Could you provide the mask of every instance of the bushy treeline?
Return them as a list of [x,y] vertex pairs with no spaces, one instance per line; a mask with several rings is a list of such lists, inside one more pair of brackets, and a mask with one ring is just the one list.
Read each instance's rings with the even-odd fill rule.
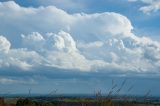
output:
[[63,101],[50,101],[52,102],[46,101],[35,101],[31,99],[26,98],[24,99],[18,99],[16,103],[17,104],[3,105],[6,106],[160,106],[160,105],[155,104],[151,103],[143,103],[132,101],[133,102],[129,101],[131,102],[127,101],[112,101],[108,99],[100,100],[97,101],[96,99],[95,101],[91,100],[92,101],[86,100],[87,101],[83,100],[83,102],[81,99],[74,101],[70,100],[70,101],[61,100]]
[[18,100],[17,101],[16,106],[56,106],[51,102],[47,102],[43,101],[39,102],[28,99],[20,99]]

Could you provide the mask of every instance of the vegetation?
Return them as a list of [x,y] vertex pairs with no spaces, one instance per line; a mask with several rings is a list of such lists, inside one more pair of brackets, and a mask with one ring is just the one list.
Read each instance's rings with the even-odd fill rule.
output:
[[[114,83],[114,81],[112,81],[112,86],[110,90],[107,95],[102,96],[101,91],[97,91],[94,98],[83,98],[71,97],[73,98],[67,97],[58,97],[56,98],[49,95],[49,97],[35,97],[21,98],[17,98],[7,101],[3,99],[5,98],[0,97],[0,106],[160,106],[160,101],[156,102],[154,102],[149,99],[149,95],[151,91],[149,90],[144,97],[141,98],[141,100],[134,100],[133,97],[131,101],[129,97],[130,96],[124,95],[126,96],[119,96],[118,97],[119,93],[125,84],[126,80],[124,80],[120,86],[121,87],[117,88],[117,84]],[[134,87],[132,86],[128,88],[128,92]],[[29,94],[30,96],[30,92],[29,90]]]
[[146,102],[130,101],[116,100],[104,99],[100,100],[90,99],[65,99],[61,101],[56,100],[46,101],[37,101],[33,99],[29,98],[26,98],[22,99],[18,99],[16,103],[8,104],[10,103],[4,103],[4,100],[2,105],[1,103],[0,106],[160,106],[160,104],[151,102]]

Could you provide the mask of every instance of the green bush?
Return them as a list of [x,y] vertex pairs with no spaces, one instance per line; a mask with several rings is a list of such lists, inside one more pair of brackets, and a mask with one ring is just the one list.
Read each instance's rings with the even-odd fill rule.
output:
[[36,102],[33,101],[28,99],[19,99],[16,104],[16,106],[37,106]]

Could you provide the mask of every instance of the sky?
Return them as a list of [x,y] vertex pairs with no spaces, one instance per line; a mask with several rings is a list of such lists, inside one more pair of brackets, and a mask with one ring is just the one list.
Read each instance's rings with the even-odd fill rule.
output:
[[29,89],[31,89],[31,93],[48,94],[57,89],[57,93],[62,94],[95,94],[93,93],[100,90],[106,95],[112,87],[116,85],[114,89],[114,95],[118,89],[121,88],[119,94],[136,95],[144,95],[150,90],[150,96],[160,96],[159,88],[160,86],[160,33],[159,29],[160,27],[160,0],[79,0],[0,0],[0,94],[27,94]]

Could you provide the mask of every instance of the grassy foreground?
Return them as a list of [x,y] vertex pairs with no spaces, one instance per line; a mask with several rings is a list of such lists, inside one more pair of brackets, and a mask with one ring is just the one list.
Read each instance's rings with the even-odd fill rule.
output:
[[56,98],[56,99],[51,97],[48,99],[44,97],[37,98],[33,98],[33,97],[31,98],[18,98],[6,99],[6,100],[2,98],[0,98],[0,106],[160,106],[160,103],[156,102],[148,101],[133,101],[135,100],[130,101],[125,99],[121,100],[119,98],[119,100],[107,98],[94,98],[96,99],[90,98]]

